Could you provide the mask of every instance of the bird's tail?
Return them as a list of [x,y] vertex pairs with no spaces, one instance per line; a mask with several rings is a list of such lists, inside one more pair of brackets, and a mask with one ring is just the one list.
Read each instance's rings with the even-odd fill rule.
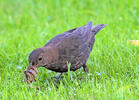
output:
[[108,25],[106,24],[97,24],[99,25],[92,26],[91,31],[94,32],[92,33],[96,35],[98,32],[106,26]]

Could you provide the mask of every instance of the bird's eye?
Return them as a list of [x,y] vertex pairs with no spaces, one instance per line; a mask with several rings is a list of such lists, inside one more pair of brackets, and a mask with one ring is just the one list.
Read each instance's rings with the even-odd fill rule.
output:
[[37,59],[40,61],[43,59],[41,58]]

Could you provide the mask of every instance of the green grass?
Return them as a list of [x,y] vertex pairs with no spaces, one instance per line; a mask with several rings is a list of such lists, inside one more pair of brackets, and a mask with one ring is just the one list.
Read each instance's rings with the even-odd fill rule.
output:
[[[6,0],[0,0],[0,99],[7,100],[5,99],[20,100],[24,99],[45,100],[100,100],[139,100],[139,47],[129,45],[128,40],[139,40],[139,0],[75,0],[68,0],[70,1],[62,0]],[[53,84],[54,80],[53,76],[57,76],[59,74],[43,68],[38,68],[37,82],[32,84],[31,88],[28,88],[27,83],[22,83],[19,81],[25,77],[23,71],[27,68],[28,64],[28,57],[31,51],[37,48],[41,47],[52,38],[56,35],[74,27],[85,25],[85,24],[92,20],[94,24],[107,24],[109,25],[96,35],[96,41],[93,50],[87,63],[89,67],[89,74],[87,77],[82,68],[75,72],[71,72],[72,78],[73,79],[69,80],[69,74],[64,74],[57,89]],[[39,87],[39,90],[33,88],[34,86]]]

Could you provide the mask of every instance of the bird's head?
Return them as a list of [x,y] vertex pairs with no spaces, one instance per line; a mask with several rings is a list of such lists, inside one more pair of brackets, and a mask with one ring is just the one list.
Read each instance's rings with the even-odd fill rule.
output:
[[47,65],[48,59],[47,58],[47,54],[46,50],[43,49],[45,48],[39,48],[37,49],[36,49],[30,53],[29,58],[29,66],[37,67],[38,66],[43,66]]

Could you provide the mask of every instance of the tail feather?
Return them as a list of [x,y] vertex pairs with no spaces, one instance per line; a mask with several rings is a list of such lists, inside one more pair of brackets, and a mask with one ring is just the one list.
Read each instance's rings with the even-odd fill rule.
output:
[[106,26],[108,25],[106,24],[97,24],[99,25],[92,26],[91,30],[93,33],[93,34],[97,35],[96,34]]

